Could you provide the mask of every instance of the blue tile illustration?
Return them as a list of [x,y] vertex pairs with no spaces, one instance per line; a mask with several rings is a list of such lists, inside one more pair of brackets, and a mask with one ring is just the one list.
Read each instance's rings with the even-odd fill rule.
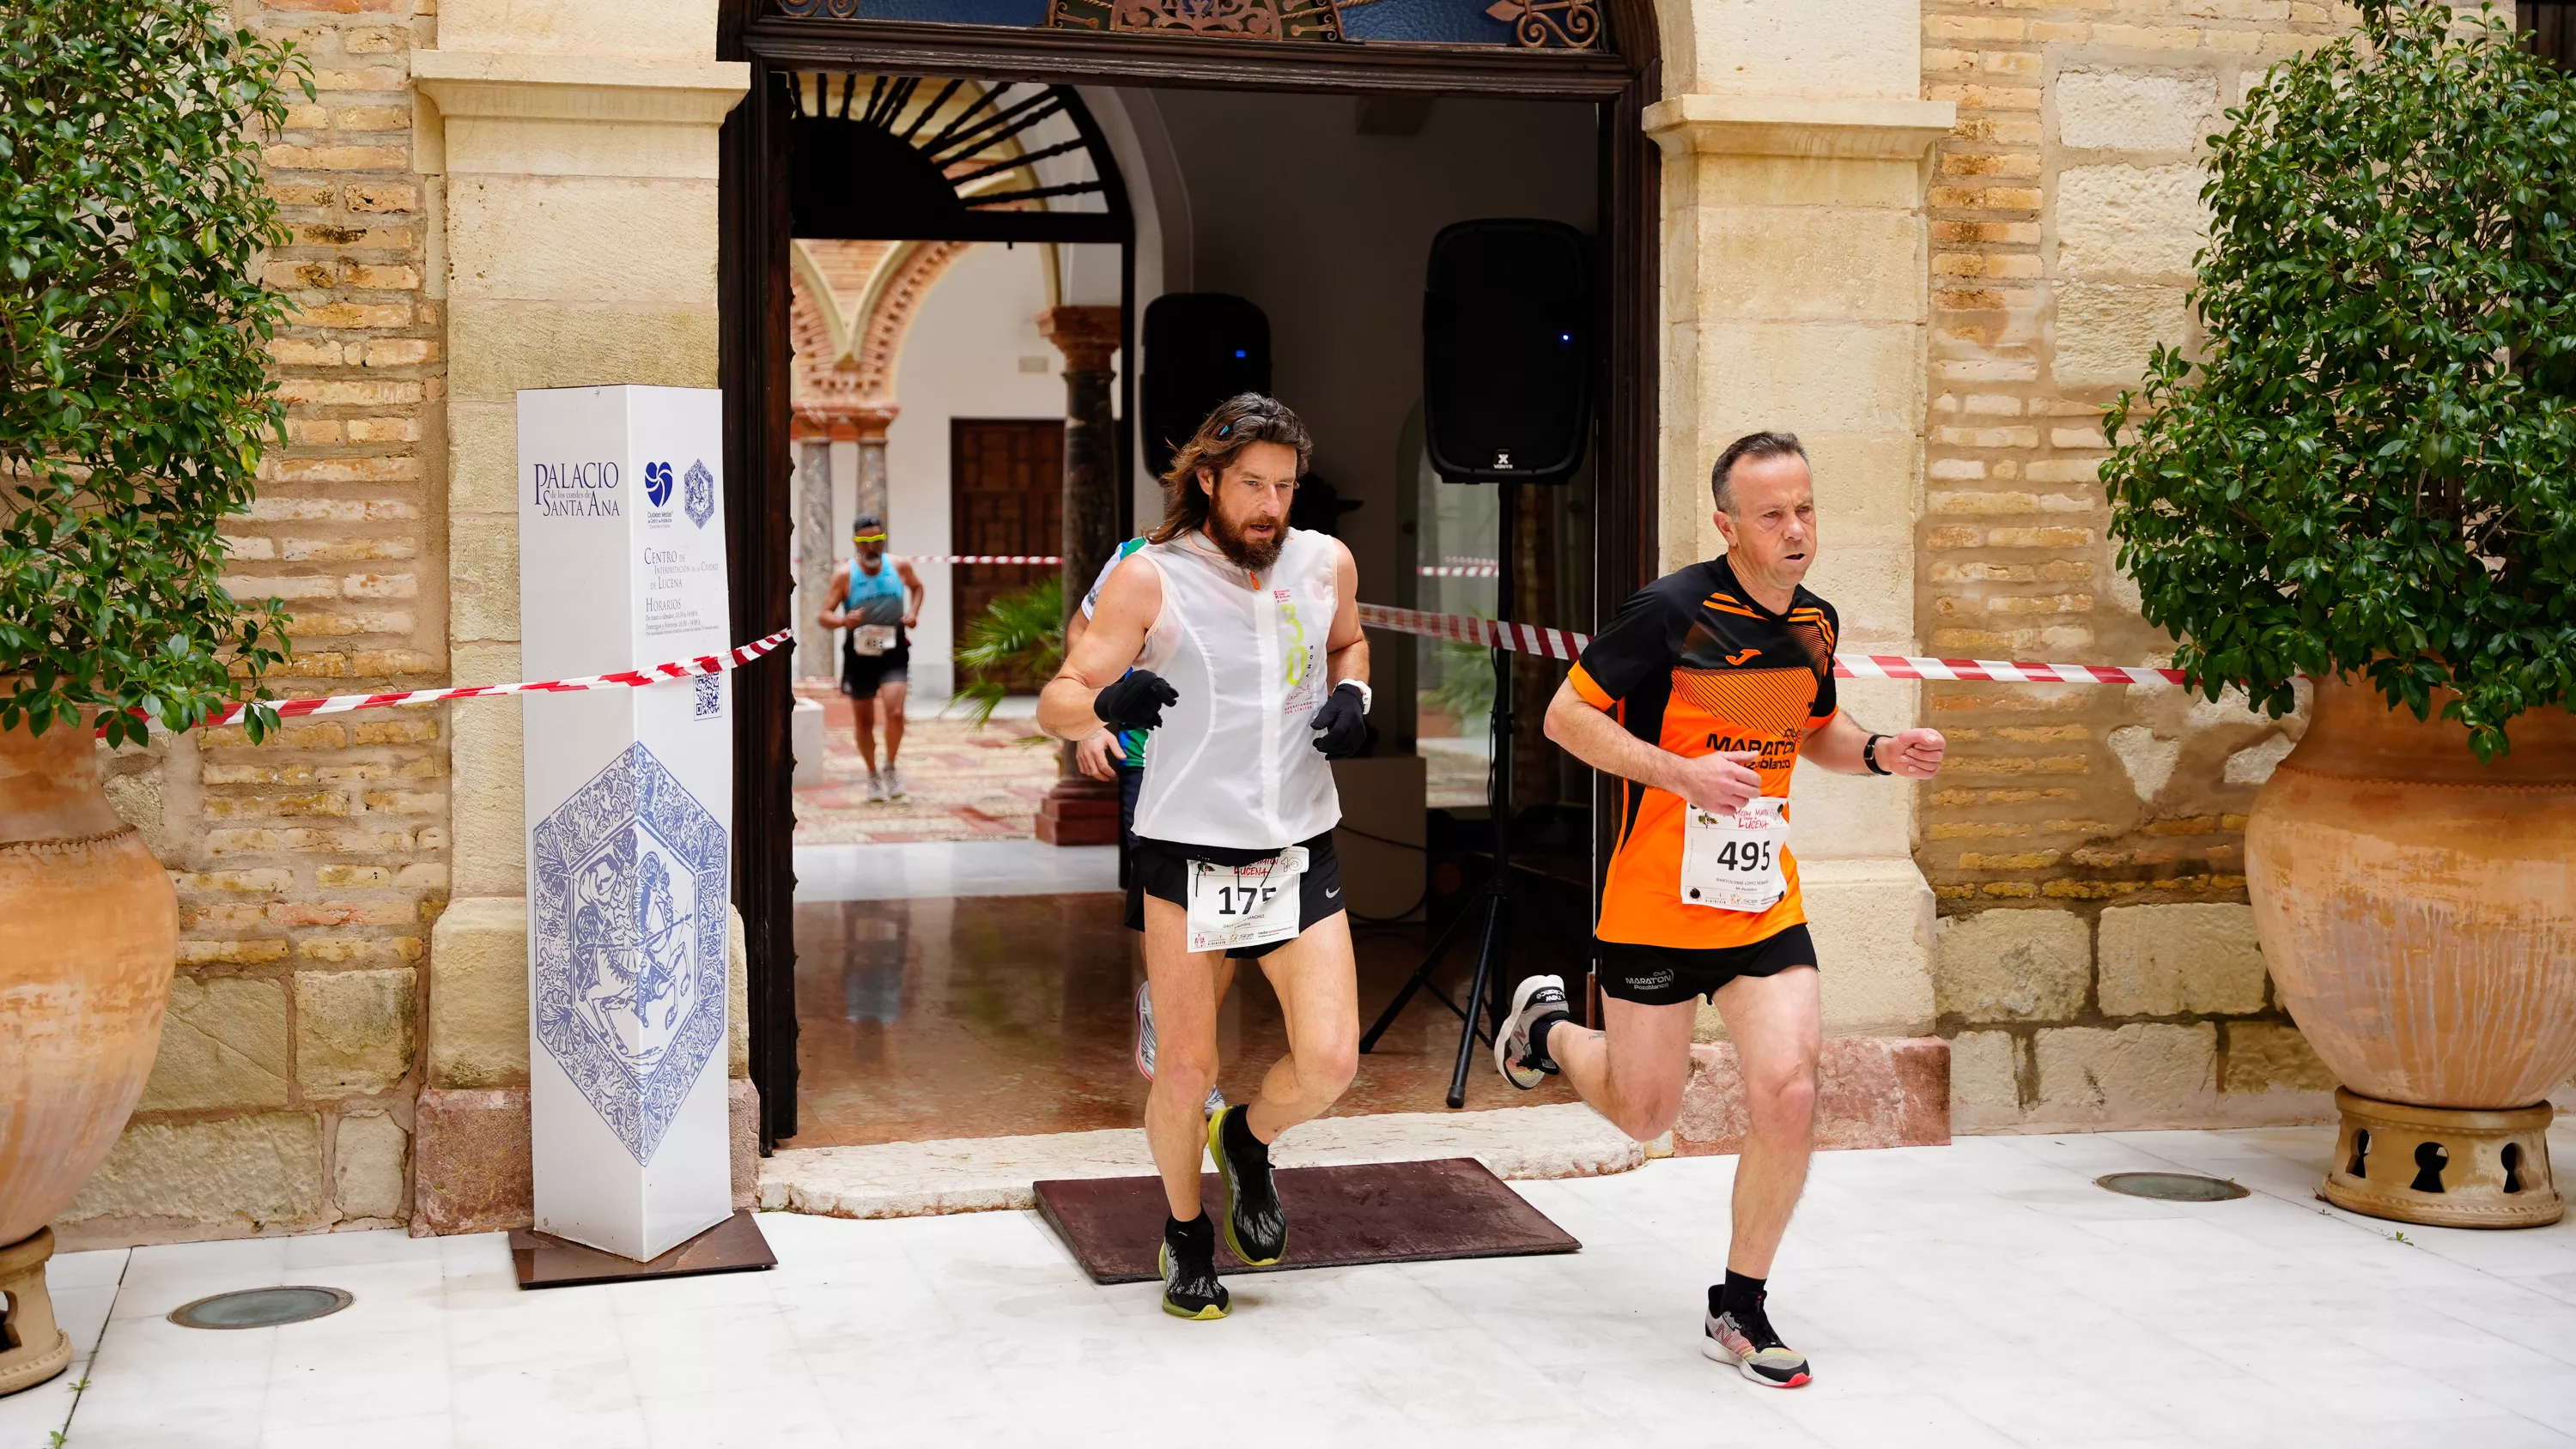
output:
[[571,795],[533,833],[534,1004],[536,1037],[639,1163],[648,1166],[693,1083],[725,1038],[727,832],[644,745],[636,742]]

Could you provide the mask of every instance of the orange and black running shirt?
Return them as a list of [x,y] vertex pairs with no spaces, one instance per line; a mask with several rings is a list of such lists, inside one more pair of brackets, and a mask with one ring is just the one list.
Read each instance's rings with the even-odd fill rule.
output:
[[[1569,683],[1586,701],[1610,714],[1638,739],[1687,758],[1723,751],[1758,751],[1763,795],[1787,799],[1801,741],[1838,711],[1831,662],[1839,625],[1833,607],[1801,587],[1782,616],[1753,601],[1722,556],[1669,574],[1630,597],[1570,672]],[[1602,941],[1692,949],[1750,945],[1805,921],[1797,864],[1782,850],[1785,895],[1765,912],[1742,912],[1685,904],[1679,895],[1686,803],[1672,793],[1623,780],[1615,851],[1608,866],[1596,934]]]

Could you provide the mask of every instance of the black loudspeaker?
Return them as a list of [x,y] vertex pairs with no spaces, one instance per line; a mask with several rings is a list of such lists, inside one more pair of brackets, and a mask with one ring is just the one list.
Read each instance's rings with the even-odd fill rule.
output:
[[1571,225],[1547,220],[1497,219],[1458,223],[1442,229],[1431,246],[1424,308],[1424,396],[1426,447],[1435,472],[1450,482],[1565,482],[1580,464],[1591,426],[1591,334],[1588,253],[1583,235]]
[[1144,425],[1143,441],[1149,470],[1158,477],[1166,471],[1172,457],[1218,404],[1242,392],[1271,392],[1270,328],[1263,310],[1243,297],[1219,293],[1168,293],[1154,299],[1144,312],[1139,405]]

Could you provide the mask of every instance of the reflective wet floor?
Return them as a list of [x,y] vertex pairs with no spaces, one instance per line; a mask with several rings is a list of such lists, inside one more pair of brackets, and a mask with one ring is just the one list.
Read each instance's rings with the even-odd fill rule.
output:
[[[1133,998],[1143,973],[1139,938],[1123,928],[1119,895],[1089,893],[801,903],[796,908],[800,1034],[799,1148],[1139,1126],[1146,1087],[1133,1061]],[[1457,1044],[1458,1019],[1420,995],[1361,1066],[1335,1114],[1441,1110]],[[1247,1100],[1286,1045],[1278,1001],[1258,969],[1241,969],[1220,1019],[1221,1086],[1231,1100]],[[1356,937],[1363,1027],[1418,964],[1426,940],[1421,925],[1363,928]],[[1481,1043],[1469,1078],[1468,1109],[1575,1100],[1558,1080],[1525,1094],[1500,1081]],[[1524,938],[1513,971],[1570,970]],[[1473,951],[1456,946],[1439,980],[1461,996]]]

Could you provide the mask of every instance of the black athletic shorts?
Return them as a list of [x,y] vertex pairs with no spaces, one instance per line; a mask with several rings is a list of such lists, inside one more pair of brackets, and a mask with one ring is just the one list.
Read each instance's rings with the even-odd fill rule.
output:
[[[1136,836],[1126,923],[1131,930],[1144,930],[1143,895],[1148,894],[1186,908],[1188,864],[1192,859],[1239,866],[1280,853],[1269,850],[1227,848],[1173,843]],[[1301,933],[1344,909],[1342,882],[1330,830],[1299,843],[1308,851],[1308,866],[1302,878],[1298,928]],[[1231,949],[1224,954],[1233,959],[1256,959],[1289,943],[1282,941]]]
[[1807,926],[1801,922],[1751,944],[1724,948],[1696,949],[1601,941],[1601,987],[1606,996],[1645,1005],[1671,1005],[1710,995],[1738,977],[1769,977],[1792,968],[1817,966],[1817,955]]
[[873,699],[882,685],[908,683],[909,641],[905,641],[893,649],[878,655],[862,655],[849,646],[844,636],[842,687],[844,693],[856,699]]

